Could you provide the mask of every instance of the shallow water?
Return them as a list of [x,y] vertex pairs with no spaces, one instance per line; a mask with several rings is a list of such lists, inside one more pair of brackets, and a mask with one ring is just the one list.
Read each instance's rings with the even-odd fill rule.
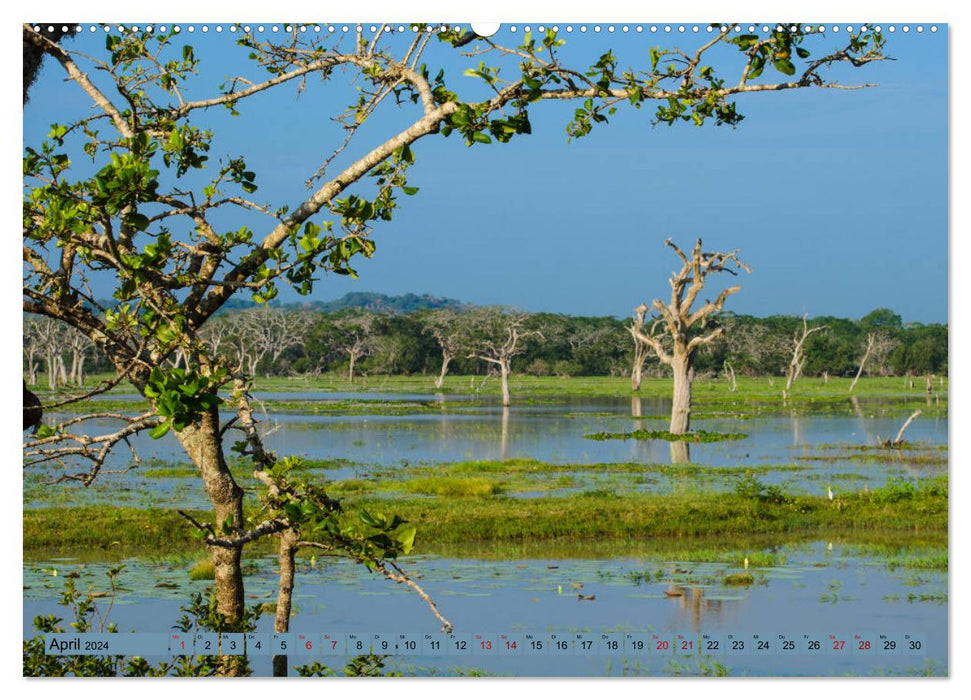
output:
[[[390,667],[417,673],[449,673],[456,667],[504,675],[615,675],[693,673],[718,662],[732,675],[857,675],[947,673],[947,573],[891,569],[879,560],[840,543],[819,542],[773,550],[786,564],[770,568],[748,568],[756,581],[750,586],[725,586],[723,576],[744,571],[730,562],[676,562],[645,557],[612,559],[529,559],[504,561],[418,557],[402,560],[403,569],[420,572],[420,583],[455,626],[454,640],[466,640],[476,648],[466,655],[406,655],[389,657]],[[439,626],[422,601],[404,587],[383,581],[357,564],[327,560],[299,567],[291,632],[312,635],[330,634],[343,641],[348,634],[389,639],[400,633],[439,638]],[[110,612],[122,631],[166,632],[179,615],[178,606],[205,583],[188,581],[187,566],[130,561],[120,579],[126,588]],[[651,640],[699,639],[702,634],[721,643],[721,651],[709,654],[644,651],[587,653],[578,647],[582,639],[597,640],[602,633]],[[32,636],[27,623],[33,616],[57,611],[50,569],[57,568],[62,576],[74,566],[71,561],[62,560],[27,565],[24,576],[24,635]],[[573,642],[568,652],[490,654],[474,645],[476,633],[497,643],[499,633],[523,641],[527,635],[548,641],[553,635]],[[246,581],[251,601],[273,601],[275,581],[272,559],[267,558]],[[83,581],[103,586],[105,565],[85,564]],[[340,658],[290,657],[291,665],[318,660],[340,666]],[[257,675],[269,674],[269,658],[253,659]],[[893,653],[879,649],[882,634],[901,646]],[[903,650],[906,635],[922,644],[919,653]],[[271,617],[259,620],[258,632],[272,631]],[[756,637],[771,644],[767,651],[755,651]],[[780,635],[794,644],[793,652],[783,651]],[[742,640],[749,650],[731,651],[729,645]],[[819,653],[808,649],[812,639],[822,642]],[[857,648],[864,639],[873,643],[869,652]],[[842,651],[830,648],[839,639],[847,643]],[[154,588],[160,579],[175,588]],[[577,600],[580,593],[595,600]]]
[[[740,570],[729,563],[673,562],[617,550],[580,559],[579,547],[561,546],[554,560],[551,547],[487,562],[465,556],[407,558],[404,567],[421,571],[421,583],[455,625],[457,635],[505,633],[524,641],[527,633],[547,640],[566,635],[572,644],[567,653],[393,656],[388,667],[407,673],[454,673],[456,668],[506,675],[669,675],[727,671],[731,675],[814,675],[945,674],[947,670],[947,573],[889,569],[884,562],[838,543],[820,542],[776,550],[786,563],[772,568],[752,567],[753,585],[725,586],[723,576]],[[506,410],[479,396],[436,395],[281,393],[261,398],[333,401],[346,399],[425,402],[442,410],[402,416],[312,416],[276,412],[262,424],[269,447],[279,453],[345,461],[319,473],[320,480],[403,477],[412,467],[471,460],[530,458],[563,465],[617,463],[670,465],[672,448],[666,441],[588,440],[588,433],[666,429],[670,402],[664,399],[532,399]],[[691,463],[713,468],[705,473],[594,471],[575,466],[536,476],[537,489],[511,494],[527,498],[593,488],[658,492],[732,489],[740,467],[798,466],[760,472],[757,478],[795,493],[819,494],[875,488],[890,478],[916,479],[947,473],[947,419],[923,415],[908,429],[907,438],[917,449],[861,451],[895,434],[912,409],[897,400],[862,401],[799,407],[798,412],[772,406],[699,406],[692,428],[715,432],[744,432],[743,440],[688,445]],[[292,631],[310,634],[438,634],[439,625],[416,594],[379,579],[359,566],[324,559],[299,571]],[[42,483],[60,472],[25,472],[25,507],[77,503],[208,508],[208,500],[197,478],[146,478],[149,467],[185,465],[184,454],[172,434],[156,441],[142,435],[132,442],[144,464],[124,474],[103,473],[90,488],[64,483],[51,487]],[[188,581],[189,563],[130,561],[122,577],[123,590],[110,614],[122,630],[165,633],[180,615],[179,606],[206,583]],[[649,644],[655,634],[677,646],[678,636],[719,641],[722,651],[706,656],[636,651],[589,654],[575,646],[601,634],[632,636]],[[59,584],[49,571],[69,572],[78,563],[67,559],[24,566],[24,635],[35,615],[58,611]],[[251,602],[272,602],[275,597],[275,556],[259,561],[246,583]],[[842,640],[852,646],[870,640],[874,653],[825,649],[826,644]],[[84,564],[96,588],[104,585],[105,564]],[[123,470],[130,466],[130,455],[119,450],[106,469]],[[545,487],[563,473],[573,477],[573,486],[552,491]],[[879,650],[881,633],[900,644],[895,654]],[[918,653],[904,651],[904,634],[922,643]],[[269,674],[269,658],[253,659],[256,674]],[[751,648],[768,638],[774,642],[766,653]],[[272,630],[271,617],[259,622],[260,633]],[[801,648],[818,640],[825,654]],[[725,647],[739,641],[748,647],[739,653]],[[312,662],[311,657],[290,657],[291,665]],[[796,648],[790,654],[778,647],[787,640]]]
[[[558,464],[632,463],[637,464],[672,464],[672,444],[662,440],[589,440],[587,434],[667,429],[666,418],[632,418],[632,400],[600,398],[534,399],[506,410],[479,397],[448,395],[443,412],[398,416],[315,416],[275,412],[262,423],[267,445],[279,454],[319,459],[344,459],[354,463],[320,474],[330,480],[365,478],[376,470],[404,473],[404,467],[463,461],[531,458]],[[800,470],[760,473],[762,482],[779,484],[793,493],[825,494],[830,487],[836,492],[878,487],[889,478],[917,479],[947,473],[946,452],[933,449],[947,444],[947,418],[922,416],[908,428],[907,440],[932,449],[862,452],[856,448],[876,445],[896,432],[911,411],[899,402],[861,399],[854,403],[801,406],[799,411],[739,403],[739,417],[697,418],[692,428],[714,432],[747,434],[745,439],[686,445],[690,462],[711,467],[798,465]],[[185,464],[184,452],[171,434],[155,441],[143,434],[131,441],[144,466],[123,474],[105,474],[88,488],[61,483],[56,492],[45,488],[29,488],[28,508],[58,502],[122,502],[138,505],[208,506],[206,495],[195,479],[145,478],[141,474],[155,462]],[[737,475],[706,474],[684,479],[676,476],[628,478],[615,474],[608,478],[580,473],[572,489],[597,488],[668,492],[686,488],[731,489]],[[260,394],[259,397],[330,401],[344,398],[421,401],[439,407],[441,395],[299,393]],[[636,412],[644,416],[662,416],[671,410],[669,399],[637,399]],[[119,472],[131,465],[131,453],[120,445],[106,467]],[[61,472],[28,473],[28,483],[35,486]],[[514,494],[527,497],[552,493],[546,488]],[[113,425],[107,421],[91,421],[91,429],[105,430]],[[695,412],[710,415],[717,407],[700,404]]]

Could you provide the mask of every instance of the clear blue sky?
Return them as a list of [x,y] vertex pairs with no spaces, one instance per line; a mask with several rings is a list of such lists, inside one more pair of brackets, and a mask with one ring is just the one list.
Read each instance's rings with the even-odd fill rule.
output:
[[[460,138],[427,137],[414,147],[418,162],[408,176],[421,193],[401,200],[395,219],[376,228],[376,257],[359,265],[359,280],[329,276],[319,283],[313,298],[332,299],[349,291],[424,292],[481,304],[504,304],[537,311],[626,316],[639,302],[670,293],[666,280],[676,261],[662,243],[669,236],[688,248],[699,235],[708,249],[737,249],[754,271],[725,308],[741,313],[861,316],[876,307],[891,307],[908,321],[943,322],[947,320],[947,38],[944,24],[937,33],[888,35],[886,52],[897,60],[832,73],[847,82],[873,82],[879,86],[860,91],[806,90],[741,97],[738,107],[747,117],[738,128],[649,125],[653,110],[621,109],[609,125],[570,145],[564,129],[574,105],[545,103],[532,111],[533,134],[506,144],[466,148]],[[219,131],[212,157],[245,153],[250,168],[258,173],[260,201],[295,206],[307,192],[303,184],[340,137],[328,118],[353,99],[350,91],[312,81],[298,99],[291,88],[242,104],[242,117],[231,121],[221,110],[203,118]],[[66,121],[63,110],[88,110],[86,100],[52,63],[46,66],[24,114],[24,142],[35,143],[53,121]],[[568,38],[568,55],[588,64],[610,46],[624,65],[644,65],[649,45],[695,47],[699,36],[572,33]],[[206,97],[227,74],[256,75],[228,35],[187,36],[201,59],[200,87],[190,97]],[[361,134],[363,145],[372,146],[416,111],[392,109]],[[467,90],[473,79],[460,77],[465,64],[443,50],[427,54],[429,66],[445,68],[454,86]],[[66,45],[91,54],[104,53],[104,35],[86,35]],[[835,49],[840,38],[831,34],[806,45],[816,49]],[[737,64],[716,62],[717,69],[737,78]],[[259,234],[267,221],[247,221]],[[285,291],[281,300],[294,301],[298,295]]]

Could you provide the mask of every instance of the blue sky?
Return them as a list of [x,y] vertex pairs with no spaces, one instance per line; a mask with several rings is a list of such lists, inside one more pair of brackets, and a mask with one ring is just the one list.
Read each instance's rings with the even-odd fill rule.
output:
[[[669,236],[687,248],[700,235],[709,249],[736,249],[753,270],[726,308],[741,313],[861,316],[876,307],[889,306],[909,321],[942,322],[947,320],[947,120],[946,28],[938,33],[888,35],[886,52],[897,60],[833,74],[846,81],[879,84],[862,91],[804,90],[739,98],[739,108],[747,117],[738,128],[650,126],[651,109],[621,109],[610,124],[571,144],[564,130],[574,105],[545,103],[532,112],[533,134],[507,144],[467,148],[459,138],[427,137],[414,147],[418,162],[408,176],[421,193],[401,200],[395,220],[376,228],[376,257],[359,265],[360,280],[328,276],[319,283],[313,298],[332,299],[348,291],[425,292],[482,304],[504,304],[537,311],[626,316],[639,302],[669,293],[666,279],[676,260],[662,243]],[[257,172],[262,201],[295,206],[306,193],[303,183],[340,136],[328,117],[354,98],[349,90],[312,83],[299,99],[290,88],[242,106],[243,117],[231,121],[222,112],[205,115],[219,135],[212,156],[246,154],[249,167]],[[63,81],[59,66],[47,65],[24,114],[24,141],[35,142],[66,109],[88,110],[85,98]],[[568,55],[588,64],[610,46],[624,65],[645,64],[649,45],[695,47],[697,36],[568,34]],[[198,96],[206,95],[229,73],[255,74],[228,36],[209,35],[190,38],[202,63]],[[416,112],[392,109],[361,133],[363,147],[374,145]],[[427,55],[429,65],[444,67],[454,85],[466,91],[474,80],[460,76],[465,63],[442,51]],[[103,51],[104,37],[86,35],[69,46],[90,53]],[[840,40],[831,34],[806,46],[832,49]],[[730,77],[735,63],[717,61],[714,66]],[[267,221],[246,222],[258,232]],[[504,28],[499,37],[519,41]]]

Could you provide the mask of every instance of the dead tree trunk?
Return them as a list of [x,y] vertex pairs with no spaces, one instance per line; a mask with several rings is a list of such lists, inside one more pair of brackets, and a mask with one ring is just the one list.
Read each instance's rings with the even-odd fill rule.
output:
[[684,434],[689,431],[691,407],[691,379],[690,366],[691,362],[686,351],[675,348],[674,354],[671,365],[673,377],[672,412],[670,426],[670,432],[676,435]]
[[[702,242],[699,237],[689,256],[668,239],[666,243],[683,262],[682,270],[673,274],[669,280],[672,290],[670,304],[665,304],[659,299],[652,300],[652,308],[660,314],[648,333],[637,327],[636,318],[629,330],[635,338],[653,349],[661,361],[671,367],[673,375],[672,410],[670,433],[681,434],[688,432],[690,424],[691,385],[693,377],[693,358],[697,349],[714,341],[724,333],[724,328],[717,325],[713,316],[721,311],[727,298],[741,289],[738,285],[721,290],[714,302],[708,301],[696,310],[691,310],[705,283],[708,273],[727,272],[733,275],[738,275],[730,266],[750,272],[750,268],[737,259],[737,251],[705,253],[701,251]],[[664,329],[655,335],[658,326]],[[667,345],[662,339],[668,337]]]
[[873,333],[869,333],[867,337],[867,343],[864,355],[860,362],[859,368],[854,379],[851,384],[849,390],[851,392],[853,391],[863,372],[867,361],[873,349],[875,341],[875,336]]
[[479,336],[472,344],[480,348],[468,355],[468,359],[477,358],[497,367],[500,374],[502,397],[502,406],[506,407],[511,404],[509,385],[512,358],[522,353],[527,340],[534,336],[542,339],[543,335],[539,331],[522,330],[527,318],[526,314],[510,313],[501,309],[485,309],[480,314],[480,318],[474,320],[472,326],[473,333]]
[[633,361],[631,375],[631,387],[632,391],[639,391],[641,384],[644,365],[648,356],[648,345],[638,338],[637,332],[643,333],[644,329],[644,319],[648,308],[645,304],[641,304],[635,310],[633,325],[630,330],[634,343]]
[[437,389],[442,389],[444,383],[444,379],[447,373],[450,362],[453,358],[447,353],[443,351],[443,359],[441,367],[440,374],[436,380],[435,385]]
[[736,374],[732,365],[726,360],[724,363],[724,367],[725,371],[728,376],[730,383],[730,392],[737,392],[737,387]]
[[507,408],[511,403],[509,385],[510,363],[508,358],[501,358],[498,364],[499,364],[501,379],[502,401],[502,405]]
[[806,313],[803,316],[803,328],[802,333],[796,332],[793,337],[793,354],[788,367],[786,386],[784,392],[784,396],[790,392],[794,382],[801,374],[805,361],[803,346],[810,335],[828,328],[828,326],[821,326],[809,328]]

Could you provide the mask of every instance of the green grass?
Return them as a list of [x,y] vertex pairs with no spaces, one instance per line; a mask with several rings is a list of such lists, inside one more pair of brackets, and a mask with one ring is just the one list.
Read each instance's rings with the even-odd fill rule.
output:
[[725,586],[749,586],[754,584],[755,579],[753,574],[746,572],[742,573],[734,573],[726,575],[722,580],[722,584]]
[[[763,408],[775,410],[783,406],[792,409],[807,405],[819,411],[834,406],[841,412],[879,412],[879,406],[865,401],[860,410],[851,405],[851,396],[861,398],[892,398],[924,411],[926,415],[947,415],[947,379],[943,391],[935,381],[935,393],[929,400],[920,381],[912,390],[902,377],[863,377],[852,394],[848,391],[851,378],[832,378],[827,382],[815,377],[803,377],[798,380],[786,400],[781,399],[784,380],[778,377],[739,377],[737,391],[732,392],[728,381],[721,378],[696,380],[693,385],[693,404],[712,415],[755,415]],[[253,382],[253,392],[353,392],[363,394],[361,399],[334,403],[334,411],[357,411],[368,392],[450,394],[480,394],[484,396],[499,396],[499,382],[491,379],[483,384],[481,376],[447,375],[442,391],[435,388],[435,375],[360,377],[350,384],[344,375],[329,374],[320,376],[260,377]],[[671,397],[671,378],[650,378],[644,380],[638,392],[631,392],[629,379],[622,377],[535,377],[514,373],[509,381],[514,403],[553,397]],[[113,394],[133,393],[131,387],[123,385],[83,405],[101,409],[140,410],[140,403],[112,399]],[[306,405],[315,402],[277,400],[280,409],[327,411],[332,409]],[[79,394],[81,390],[71,387],[52,394],[41,385],[33,387],[42,400]],[[424,402],[398,402],[402,411],[425,411]],[[91,387],[108,375],[94,375],[86,378],[86,386]],[[429,401],[428,411],[437,405]]]
[[499,483],[492,479],[477,477],[456,478],[452,477],[428,477],[401,482],[398,488],[402,491],[419,494],[461,498],[490,496],[499,494],[503,490]]
[[680,434],[675,434],[665,430],[637,430],[632,432],[618,433],[610,433],[604,432],[586,435],[584,438],[599,441],[616,439],[625,440],[631,439],[638,440],[658,440],[703,443],[744,439],[748,435],[744,433],[728,433],[710,432],[701,430]]
[[179,479],[190,478],[199,476],[199,470],[193,467],[185,466],[176,466],[172,467],[163,467],[148,469],[141,472],[142,476],[148,479]]
[[215,580],[215,569],[214,565],[210,559],[203,559],[196,562],[189,571],[189,578],[192,581],[207,580]]

